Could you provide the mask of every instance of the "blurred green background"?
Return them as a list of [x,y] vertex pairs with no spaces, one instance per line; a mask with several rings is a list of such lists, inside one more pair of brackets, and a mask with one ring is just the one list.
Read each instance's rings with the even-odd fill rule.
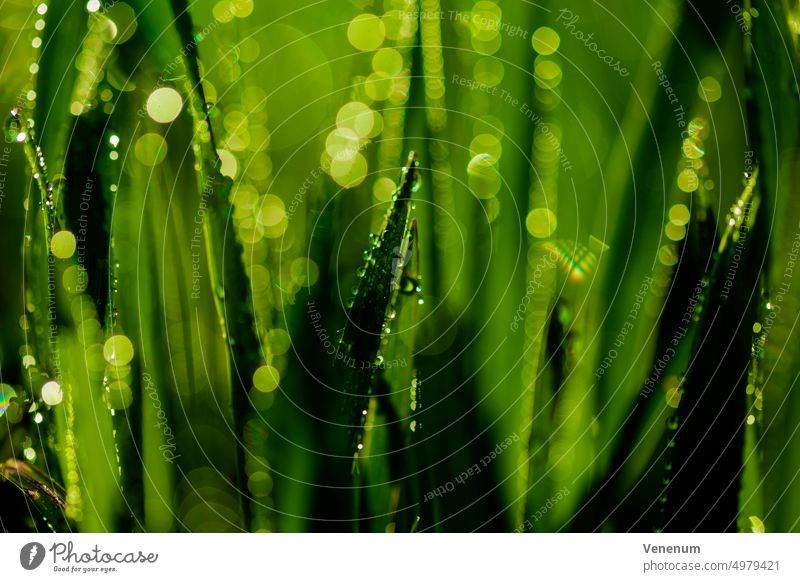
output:
[[[297,0],[281,3],[246,0],[6,1],[0,9],[0,99],[6,120],[0,167],[0,243],[3,253],[0,311],[0,528],[10,531],[526,531],[796,531],[800,529],[797,316],[800,285],[793,279],[799,248],[797,56],[800,10],[794,0],[533,2],[513,0]],[[419,156],[419,179],[402,248],[376,247],[385,217],[398,218],[395,189],[410,150]],[[391,282],[362,276],[374,264],[399,265],[403,280],[387,304],[375,300]],[[379,315],[379,351],[353,314],[366,303]],[[350,374],[334,356],[359,351],[375,355]],[[344,421],[363,407],[363,425],[349,430]],[[353,376],[369,384],[369,394],[352,395]],[[354,342],[337,343],[350,320]]]

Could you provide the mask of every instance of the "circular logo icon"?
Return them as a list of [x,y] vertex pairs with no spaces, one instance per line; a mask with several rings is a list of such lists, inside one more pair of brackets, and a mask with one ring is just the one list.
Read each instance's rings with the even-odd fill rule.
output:
[[37,542],[30,542],[23,546],[20,552],[20,562],[23,568],[27,570],[33,570],[39,567],[42,563],[45,557],[46,553],[44,546]]

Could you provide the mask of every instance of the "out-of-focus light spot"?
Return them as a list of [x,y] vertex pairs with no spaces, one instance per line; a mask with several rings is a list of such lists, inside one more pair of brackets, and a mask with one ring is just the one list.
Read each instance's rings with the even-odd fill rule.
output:
[[702,141],[696,137],[690,137],[683,140],[682,149],[683,156],[693,160],[702,158],[705,152]]
[[672,222],[670,222],[665,225],[664,231],[667,238],[673,241],[680,241],[684,239],[686,235],[686,227],[683,225],[678,225]]
[[392,94],[395,87],[395,80],[387,74],[382,72],[376,72],[369,75],[364,84],[364,91],[368,97],[374,101],[383,101],[388,99]]
[[130,363],[134,356],[134,348],[132,343],[129,338],[123,335],[114,335],[107,339],[103,347],[103,354],[105,361],[114,366],[124,366]]
[[388,202],[393,194],[396,189],[396,185],[392,179],[385,177],[375,181],[373,185],[373,195],[376,200],[382,202]]
[[155,133],[146,133],[137,139],[134,149],[136,158],[144,165],[153,167],[163,162],[166,157],[168,148],[165,140],[159,135]]
[[238,163],[236,158],[230,151],[223,149],[218,149],[217,152],[221,162],[220,173],[225,176],[229,177],[233,179],[237,176],[238,170]]
[[368,167],[366,159],[361,153],[356,153],[352,160],[335,158],[331,161],[330,170],[331,177],[341,186],[345,188],[354,188],[363,182],[366,177]]
[[551,236],[555,231],[557,227],[557,217],[549,208],[536,208],[529,213],[526,219],[526,228],[530,234],[537,238],[546,238]]
[[253,384],[256,389],[264,393],[272,392],[277,388],[280,382],[280,374],[276,367],[264,365],[258,368],[255,372],[253,378]]
[[532,34],[532,45],[534,50],[541,55],[550,55],[558,50],[560,43],[560,37],[556,31],[548,27],[540,27]]
[[491,40],[499,35],[500,27],[502,16],[502,11],[496,3],[485,0],[481,0],[475,3],[472,9],[471,30],[473,37],[483,41]]
[[34,449],[29,447],[24,449],[23,453],[24,455],[27,460],[33,462],[36,458],[36,453]]
[[697,174],[693,169],[687,168],[680,172],[677,179],[677,184],[680,190],[689,193],[696,191],[699,185],[699,180]]
[[84,292],[88,285],[88,274],[85,268],[80,265],[72,265],[63,271],[62,284],[65,290],[72,294],[79,294]]
[[50,406],[55,406],[61,403],[63,399],[63,392],[58,382],[54,381],[49,381],[42,386],[41,393],[42,398],[45,403]]
[[762,329],[762,325],[758,322],[757,322],[753,324],[752,328],[754,333],[760,333]]
[[105,16],[109,18],[115,25],[117,33],[114,39],[114,43],[121,44],[131,39],[135,33],[138,25],[135,12],[131,6],[124,2],[117,2],[105,11]]
[[534,65],[534,79],[539,86],[546,89],[552,89],[558,86],[562,77],[561,67],[554,61],[548,58],[540,56],[536,58]]
[[501,185],[501,181],[495,158],[486,153],[481,153],[472,158],[467,167],[468,181],[471,190],[478,198],[487,199],[496,195],[500,189]]
[[257,40],[252,38],[248,38],[241,41],[238,46],[239,50],[239,60],[244,63],[252,63],[256,61],[260,55],[261,47]]
[[338,128],[331,133],[326,140],[326,152],[330,157],[331,161],[338,161],[342,162],[354,160],[361,147],[361,141],[358,135],[353,129],[347,128]]
[[83,114],[86,110],[84,104],[79,101],[73,101],[70,105],[70,113],[74,116],[79,116]]
[[174,89],[170,87],[162,87],[152,92],[147,100],[146,107],[149,116],[155,121],[159,123],[170,123],[175,120],[182,110],[183,102],[179,93]]
[[133,400],[133,395],[130,387],[125,381],[113,381],[107,387],[106,396],[106,402],[110,409],[115,410],[123,410],[129,407]]
[[390,76],[394,76],[398,74],[402,71],[404,64],[403,58],[400,52],[393,48],[384,48],[377,51],[372,58],[372,63],[373,69],[376,73],[380,72]]
[[487,31],[483,34],[492,34],[491,38],[487,40],[479,38],[484,35],[472,35],[471,44],[474,51],[479,54],[488,56],[493,55],[499,50],[502,44],[502,37],[498,31],[492,32]]
[[721,87],[718,81],[714,77],[708,76],[703,78],[698,85],[698,96],[704,101],[710,103],[718,101],[722,95]]
[[234,15],[238,18],[245,18],[251,15],[254,9],[254,0],[232,0],[233,10]]
[[670,244],[661,246],[658,253],[659,262],[666,266],[674,266],[678,261],[678,255],[674,245]]
[[293,282],[302,287],[311,287],[316,283],[319,277],[319,269],[314,261],[306,258],[298,258],[293,261],[291,265],[291,274]]
[[119,145],[120,141],[120,140],[119,136],[115,135],[111,135],[109,138],[109,142],[111,146],[115,148]]
[[400,10],[395,9],[387,11],[381,19],[385,26],[385,31],[386,37],[392,40],[401,40],[411,38],[416,31],[418,22],[414,13],[408,10]]
[[257,209],[256,219],[258,223],[266,227],[273,227],[279,224],[286,216],[285,207],[283,201],[277,196],[269,194],[263,197]]
[[502,155],[502,145],[500,139],[491,134],[484,133],[476,136],[470,143],[470,155],[474,157],[482,153],[491,156],[495,161],[499,161]]
[[375,121],[375,116],[373,110],[363,103],[358,101],[353,101],[342,106],[337,114],[336,123],[338,128],[351,130],[358,136],[363,138],[367,136],[372,132]]
[[353,19],[349,24],[347,34],[350,44],[357,49],[363,51],[369,51],[377,49],[383,44],[386,34],[386,28],[382,20],[373,14],[360,14]]
[[249,476],[248,481],[248,488],[252,495],[256,497],[265,497],[269,495],[272,490],[273,482],[269,474],[263,471],[256,471]]
[[43,420],[43,417],[41,413],[37,412],[34,417],[34,421],[36,424],[40,424]]
[[703,118],[698,117],[692,119],[689,123],[687,131],[691,137],[695,137],[699,139],[703,138],[706,132],[707,124]]
[[686,225],[690,219],[690,212],[687,206],[683,204],[674,204],[669,211],[669,218],[671,223],[681,226]]
[[474,78],[478,83],[482,83],[487,86],[493,87],[499,84],[504,79],[505,69],[503,63],[495,58],[491,57],[483,57],[475,63],[473,71]]
[[98,0],[89,0],[86,5],[87,11],[91,13],[94,13],[100,10],[101,6],[101,2]]
[[270,350],[273,355],[282,355],[288,352],[291,346],[291,340],[289,335],[284,329],[272,329],[267,334],[267,340]]
[[222,23],[227,23],[232,21],[236,15],[236,5],[234,1],[230,0],[221,0],[214,5],[212,9],[212,16],[218,21]]
[[48,8],[47,4],[43,3],[40,3],[37,8],[37,12],[39,15],[43,15],[47,13]]
[[68,259],[73,255],[76,249],[76,239],[73,233],[67,230],[61,230],[53,235],[51,242],[51,252],[56,258],[63,259]]

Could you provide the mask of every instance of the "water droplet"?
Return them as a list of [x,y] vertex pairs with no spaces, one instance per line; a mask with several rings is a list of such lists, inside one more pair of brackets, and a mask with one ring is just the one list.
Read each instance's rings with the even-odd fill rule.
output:
[[411,192],[415,193],[420,189],[422,181],[421,177],[418,171],[417,170],[414,174],[413,182],[411,186]]
[[679,419],[677,415],[672,415],[667,419],[666,424],[667,429],[672,430],[672,431],[677,430],[677,429],[679,425]]
[[399,289],[400,293],[408,295],[418,291],[419,288],[417,280],[410,276],[403,273],[399,285]]

